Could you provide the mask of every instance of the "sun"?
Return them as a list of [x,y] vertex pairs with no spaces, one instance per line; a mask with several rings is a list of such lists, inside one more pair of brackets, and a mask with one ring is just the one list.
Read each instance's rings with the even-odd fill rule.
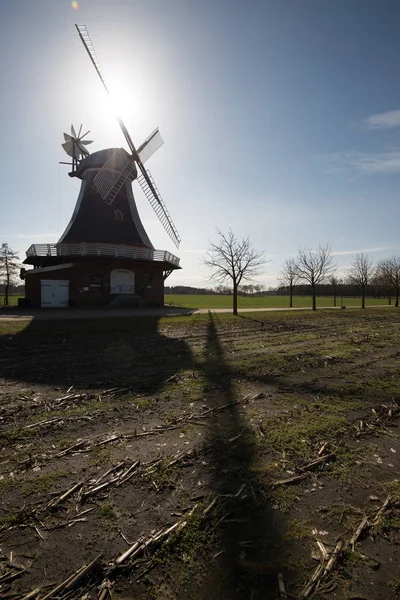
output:
[[108,97],[108,101],[110,110],[113,115],[124,119],[132,108],[127,98],[127,94],[122,91],[122,86],[113,86]]
[[128,89],[128,87],[121,77],[111,78],[107,85],[110,94],[105,94],[105,107],[110,117],[119,117],[124,120],[129,119],[133,111],[137,110],[137,103],[134,96],[132,101],[132,95]]

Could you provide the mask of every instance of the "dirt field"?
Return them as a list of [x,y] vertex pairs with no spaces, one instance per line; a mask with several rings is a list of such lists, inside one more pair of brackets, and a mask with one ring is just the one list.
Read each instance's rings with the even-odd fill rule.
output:
[[361,311],[247,314],[236,318],[225,315],[201,315],[163,319],[0,322],[0,598],[92,599],[200,600],[293,598],[391,600],[400,596],[400,446],[398,430],[400,395],[400,315],[396,309]]

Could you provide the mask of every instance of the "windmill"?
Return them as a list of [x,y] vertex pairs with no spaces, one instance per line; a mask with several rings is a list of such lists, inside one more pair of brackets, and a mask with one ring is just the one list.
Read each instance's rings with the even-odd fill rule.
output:
[[[89,132],[82,134],[82,124],[77,131],[72,124],[70,133],[64,133],[63,149],[73,161],[64,164],[72,165],[70,176],[81,180],[80,191],[69,223],[56,244],[32,244],[26,253],[25,263],[36,267],[25,272],[26,288],[26,299],[32,306],[53,307],[100,305],[118,306],[128,304],[164,305],[164,280],[175,270],[181,268],[179,258],[165,250],[155,250],[141,221],[133,194],[132,183],[137,180],[145,195],[174,244],[178,247],[180,242],[179,235],[153,179],[145,164],[152,155],[163,143],[158,127],[139,147],[135,146],[121,117],[116,116],[128,146],[128,151],[123,148],[108,148],[90,153],[87,148],[93,141],[85,139]],[[109,92],[86,27],[75,25],[81,40],[107,93]]]
[[[130,155],[121,153],[120,149],[116,149],[107,160],[94,178],[94,182],[101,196],[106,203],[111,204],[126,181],[136,172],[136,178],[146,197],[174,244],[179,247],[181,239],[159,192],[150,171],[144,166],[144,162],[162,145],[163,141],[157,128],[137,149],[121,117],[117,114],[117,119],[130,151]],[[106,92],[110,96],[110,92],[106,83],[90,37],[85,25],[76,25],[77,31]],[[80,143],[78,148],[82,149]]]

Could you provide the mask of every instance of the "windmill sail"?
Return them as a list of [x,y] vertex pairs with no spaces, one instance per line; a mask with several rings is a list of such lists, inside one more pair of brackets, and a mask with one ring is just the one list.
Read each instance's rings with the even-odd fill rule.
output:
[[121,149],[117,149],[106,162],[97,174],[93,180],[101,196],[106,203],[111,204],[118,192],[126,181],[135,171],[135,167],[131,157],[126,152]]
[[138,152],[141,162],[144,163],[163,145],[164,141],[162,138],[158,128],[138,147]]
[[[165,205],[159,192],[149,171],[143,166],[141,166],[142,174],[138,176],[137,180],[145,195],[155,212],[166,231],[178,249],[181,239],[173,222]],[[143,171],[145,171],[147,177],[144,176]],[[148,185],[150,181],[151,185]]]
[[63,143],[62,146],[67,155],[69,156],[77,159],[78,158],[77,153],[75,150],[75,146],[73,142],[71,141],[67,141]]
[[[64,137],[65,141],[62,145],[65,152],[75,160],[79,161],[83,157],[89,156],[89,151],[84,147],[94,142],[89,140],[85,141],[83,138],[90,132],[88,130],[82,137],[76,136],[75,128],[71,124],[71,130],[72,136],[64,132]],[[80,130],[81,132],[82,125]]]

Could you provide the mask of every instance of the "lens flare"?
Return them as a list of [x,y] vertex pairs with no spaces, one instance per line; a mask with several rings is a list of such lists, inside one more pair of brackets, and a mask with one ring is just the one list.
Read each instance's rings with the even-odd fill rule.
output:
[[72,7],[74,10],[78,10],[79,8],[78,2],[76,0],[72,0],[72,4],[71,2]]

